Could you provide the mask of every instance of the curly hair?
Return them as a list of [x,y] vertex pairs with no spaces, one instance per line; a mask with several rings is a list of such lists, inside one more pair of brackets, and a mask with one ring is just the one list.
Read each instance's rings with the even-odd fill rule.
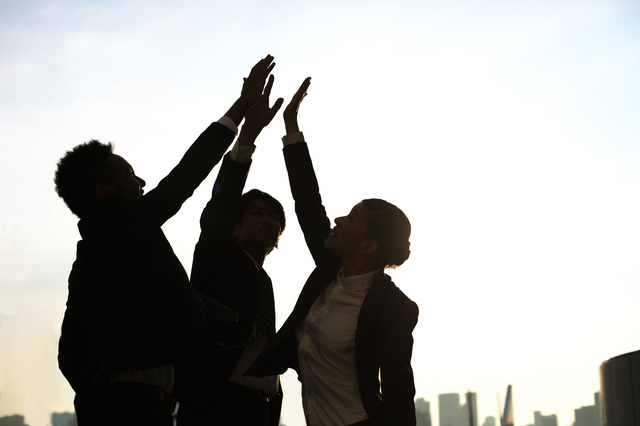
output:
[[72,212],[80,218],[85,216],[95,203],[95,183],[99,181],[110,182],[112,178],[107,158],[114,153],[112,143],[103,144],[98,140],[91,140],[85,143],[78,145],[64,155],[58,162],[54,180],[56,192],[61,197]]
[[375,241],[379,244],[376,253],[376,265],[379,267],[391,268],[402,265],[408,258],[410,254],[410,244],[409,239],[411,232],[411,226],[410,222],[404,213],[396,206],[384,200],[378,199],[367,199],[362,202],[368,213],[366,225],[367,225],[367,238]]

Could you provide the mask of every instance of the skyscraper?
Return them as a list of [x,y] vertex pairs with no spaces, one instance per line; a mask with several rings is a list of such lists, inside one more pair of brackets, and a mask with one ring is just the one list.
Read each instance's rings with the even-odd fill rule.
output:
[[456,420],[460,411],[460,406],[459,395],[456,393],[438,394],[438,404],[439,422],[439,426],[457,426]]
[[542,415],[539,411],[535,411],[534,414],[534,426],[558,426],[557,416],[555,414],[549,415]]
[[419,398],[415,403],[416,410],[416,414],[417,426],[432,426],[432,423],[430,409],[430,402],[424,400],[424,398]]
[[[463,406],[466,412],[467,421],[464,425],[476,426],[480,426],[478,425],[477,404],[477,393],[468,391],[465,396],[466,398],[466,404]],[[468,421],[470,417],[474,421],[472,422]]]

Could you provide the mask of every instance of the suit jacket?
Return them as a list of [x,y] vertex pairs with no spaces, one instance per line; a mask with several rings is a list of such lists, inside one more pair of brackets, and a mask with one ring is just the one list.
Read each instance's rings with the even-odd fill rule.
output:
[[[191,276],[191,282],[198,292],[213,298],[234,310],[238,315],[238,322],[222,330],[223,341],[215,351],[203,354],[190,368],[199,371],[199,375],[189,374],[196,379],[190,384],[195,404],[211,404],[221,392],[225,392],[228,380],[252,335],[259,307],[260,274],[265,272],[259,270],[246,253],[236,244],[233,231],[238,213],[240,200],[250,166],[251,165],[232,161],[227,153],[224,159],[212,191],[212,197],[203,211],[200,222],[201,226],[200,238],[195,248]],[[281,398],[275,398],[271,409],[280,411]]]
[[59,345],[58,366],[76,392],[76,407],[79,400],[88,401],[93,393],[107,385],[114,371],[150,368],[175,363],[188,358],[204,336],[208,314],[204,306],[211,302],[193,292],[187,275],[162,231],[161,226],[174,215],[221,158],[234,137],[233,132],[223,125],[214,122],[196,140],[176,167],[153,189],[138,200],[128,201],[118,196],[109,196],[99,201],[91,212],[80,220],[78,225],[82,238],[77,247],[77,255],[69,279],[69,292]]
[[[413,374],[410,362],[413,344],[412,331],[417,323],[418,307],[397,288],[388,276],[381,271],[374,281],[362,304],[357,324],[355,342],[355,357],[357,377],[364,407],[372,422],[377,425],[415,425],[414,387]],[[318,186],[306,143],[296,143],[285,147],[284,153],[297,216],[316,266],[304,286],[292,313],[246,374],[260,376],[281,373],[292,367],[300,373],[297,355],[296,328],[304,320],[315,300],[337,274],[342,266],[340,259],[324,248],[324,241],[331,231],[330,221],[322,204]]]

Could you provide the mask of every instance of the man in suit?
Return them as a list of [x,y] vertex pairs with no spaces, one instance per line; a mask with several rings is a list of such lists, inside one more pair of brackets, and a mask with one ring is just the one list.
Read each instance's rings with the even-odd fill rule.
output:
[[56,190],[74,214],[80,218],[78,225],[82,239],[78,244],[77,255],[69,279],[69,293],[59,346],[59,367],[76,392],[75,405],[79,424],[104,425],[171,425],[174,406],[175,363],[188,359],[204,337],[207,321],[226,316],[225,309],[208,298],[195,294],[183,269],[160,227],[174,215],[221,158],[234,138],[239,125],[248,110],[261,95],[267,77],[275,64],[270,54],[256,64],[245,81],[240,96],[223,118],[209,126],[191,146],[176,167],[151,191],[144,195],[145,181],[136,175],[128,161],[112,152],[113,146],[94,140],[76,147],[60,160],[55,176]]
[[274,249],[285,226],[284,210],[280,203],[270,195],[255,189],[242,195],[255,146],[254,142],[261,130],[270,122],[283,102],[279,98],[270,109],[268,96],[273,81],[271,77],[260,100],[247,112],[246,119],[234,148],[225,157],[213,188],[212,195],[201,216],[201,234],[194,253],[191,281],[197,291],[214,298],[237,312],[239,316],[238,323],[224,333],[224,344],[217,353],[201,360],[193,368],[199,370],[200,382],[190,384],[199,390],[199,396],[184,402],[184,409],[179,416],[178,423],[189,425],[278,425],[282,399],[278,376],[274,375],[261,379],[243,377],[244,371],[266,344],[267,339],[275,334],[275,308],[271,281],[262,267],[266,256]]

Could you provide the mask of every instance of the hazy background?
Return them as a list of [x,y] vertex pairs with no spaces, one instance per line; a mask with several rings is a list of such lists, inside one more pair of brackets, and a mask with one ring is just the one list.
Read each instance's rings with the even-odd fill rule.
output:
[[[300,125],[309,143],[329,216],[344,215],[362,198],[381,197],[401,206],[413,223],[411,259],[392,274],[397,285],[421,307],[413,358],[417,395],[431,402],[436,425],[438,393],[477,391],[480,423],[488,415],[497,416],[496,392],[502,401],[508,384],[513,385],[516,426],[533,423],[533,410],[558,415],[561,426],[573,423],[573,409],[593,404],[593,393],[599,389],[598,366],[610,357],[639,349],[640,247],[640,3],[636,1],[497,1],[58,1],[0,0],[0,381],[0,415],[23,414],[31,426],[47,425],[51,411],[72,411],[73,393],[56,367],[57,341],[66,300],[67,282],[78,238],[77,221],[54,192],[52,180],[57,160],[74,145],[95,138],[113,142],[151,189],[174,166],[193,140],[237,99],[243,78],[257,60],[269,53],[276,58],[274,94],[288,101],[305,76],[314,77],[300,113]],[[280,149],[284,128],[280,113],[260,137],[247,187],[264,189],[283,202],[290,221],[277,249],[264,265],[273,279],[279,325],[286,319],[312,266],[296,221]],[[198,234],[198,219],[216,175],[217,168],[164,230],[188,272]],[[289,426],[304,424],[295,374],[284,375],[285,403],[281,420]]]

